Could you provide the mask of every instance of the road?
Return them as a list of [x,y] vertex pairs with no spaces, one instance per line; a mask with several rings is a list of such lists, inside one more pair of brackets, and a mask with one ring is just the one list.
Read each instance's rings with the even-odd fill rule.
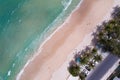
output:
[[110,54],[111,55],[109,55],[96,67],[92,73],[88,76],[86,80],[101,80],[101,79],[106,73],[114,64],[119,58]]

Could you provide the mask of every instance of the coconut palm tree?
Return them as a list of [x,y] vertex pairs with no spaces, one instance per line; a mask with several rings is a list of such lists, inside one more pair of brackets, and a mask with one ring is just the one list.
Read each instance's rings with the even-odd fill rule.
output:
[[87,64],[89,60],[89,58],[83,56],[81,59],[80,63],[83,65]]
[[94,56],[94,60],[99,62],[102,61],[102,56],[97,54],[98,55]]
[[88,64],[91,69],[92,69],[96,66],[92,63],[94,62],[89,62]]
[[85,52],[87,53],[84,53],[84,58],[90,59],[92,56],[93,55],[89,52]]
[[94,47],[91,52],[93,55],[97,54],[97,49]]
[[102,27],[100,31],[96,33],[98,34],[96,36],[97,38],[96,39],[97,41],[96,42],[99,47],[100,48],[104,51],[107,52],[105,51],[112,53],[110,54],[118,55],[116,56],[120,57],[120,7],[116,6],[114,12],[112,14],[112,18],[114,18],[104,24],[101,25]]

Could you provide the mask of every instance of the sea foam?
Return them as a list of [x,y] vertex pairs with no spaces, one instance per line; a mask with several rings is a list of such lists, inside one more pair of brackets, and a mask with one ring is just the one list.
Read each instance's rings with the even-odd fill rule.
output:
[[[57,28],[54,32],[52,32],[52,34],[49,37],[47,37],[48,35],[44,35],[44,36],[37,36],[40,37],[38,39],[40,40],[41,38],[46,38],[47,37],[47,39],[45,39],[45,41],[40,45],[39,49],[37,51],[35,51],[35,53],[34,53],[35,55],[31,59],[29,59],[21,71],[18,73],[18,75],[17,75],[16,80],[20,80],[20,78],[22,75],[25,69],[31,61],[33,61],[35,57],[38,56],[41,51],[42,51],[42,47],[54,35],[54,33],[56,33],[65,23],[68,22],[69,18],[71,15],[68,18],[61,26]],[[64,0],[61,2],[64,7],[63,11],[61,12],[61,14],[58,15],[58,17],[46,28],[42,34],[49,33],[50,31],[53,31],[55,28],[52,29],[49,31],[49,28],[52,26],[55,25],[55,23],[61,20],[61,17],[64,15],[65,10],[67,10],[70,5],[72,3],[72,0]],[[81,3],[82,3],[82,0],[81,1],[72,12],[72,13],[80,6]],[[36,41],[32,43],[35,43],[34,45],[36,44],[35,42],[36,42]],[[37,44],[38,44],[38,43]]]
[[9,70],[7,74],[7,76],[10,76],[11,74],[11,70]]
[[65,0],[61,1],[61,2],[64,7],[64,10],[68,10],[67,9],[72,2],[72,0]]

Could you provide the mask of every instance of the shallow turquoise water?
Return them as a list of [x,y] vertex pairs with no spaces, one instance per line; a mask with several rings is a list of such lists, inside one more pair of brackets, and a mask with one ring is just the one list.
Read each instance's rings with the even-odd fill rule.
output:
[[[0,0],[0,80],[14,80],[16,75],[29,58],[39,46],[38,44],[42,43],[57,27],[54,26],[57,24],[59,24],[63,22],[65,18],[65,16],[69,16],[68,15],[75,7],[79,2],[81,0],[73,0],[70,6],[67,9],[66,7],[71,0]],[[56,17],[58,19],[55,21]]]

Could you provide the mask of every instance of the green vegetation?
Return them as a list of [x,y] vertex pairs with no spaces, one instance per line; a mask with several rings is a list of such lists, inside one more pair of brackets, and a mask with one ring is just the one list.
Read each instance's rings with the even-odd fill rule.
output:
[[83,65],[87,64],[89,60],[87,57],[82,57],[80,63]]
[[80,76],[78,77],[82,80],[85,80],[85,76],[86,77],[88,73],[83,72],[85,71],[80,70],[81,67],[83,70],[83,65],[85,69],[86,67],[86,70],[90,71],[92,69],[96,66],[95,62],[100,62],[102,60],[102,56],[100,55],[98,55],[97,50],[96,48],[86,47],[79,55],[79,53],[75,55],[74,59],[75,57],[75,59],[70,62],[70,66],[68,68],[70,74],[75,77],[78,76]]
[[85,72],[81,72],[79,75],[79,77],[81,80],[85,80],[86,76],[84,73]]
[[106,52],[110,52],[110,53],[118,56],[119,58],[120,56],[120,7],[116,6],[118,7],[115,7],[115,11],[112,13],[112,18],[114,19],[109,20],[111,21],[105,22],[100,26],[100,31],[95,33],[98,35],[96,36],[97,44],[102,50]]
[[93,62],[89,62],[88,64],[91,69],[92,69],[96,66],[94,64],[93,66]]
[[80,67],[77,65],[71,65],[68,69],[70,74],[73,76],[78,76],[80,71]]
[[97,54],[97,55],[94,56],[94,60],[98,62],[102,61],[102,56]]
[[97,49],[95,48],[93,48],[91,53],[95,55],[96,53],[97,55]]
[[[87,68],[85,67],[88,71],[88,69],[90,70],[94,68],[96,64],[96,62],[98,62],[102,61],[102,56],[98,54],[97,48],[98,49],[99,49],[105,52],[109,52],[110,53],[118,56],[119,58],[120,56],[120,7],[117,6],[112,14],[112,19],[107,22],[103,22],[103,24],[99,26],[94,36],[94,41],[93,39],[94,43],[93,41],[94,47],[92,48],[86,47],[86,49],[82,51],[79,55],[79,53],[75,55],[75,59],[76,63],[69,66],[68,71],[69,69],[69,71],[72,76],[79,76],[79,77],[81,80],[85,80],[85,76],[86,77],[88,73],[84,73],[86,72],[80,70],[81,67],[81,70],[83,66],[81,65],[87,66]],[[120,77],[120,73],[119,76],[117,77]]]
[[120,71],[117,76],[119,79],[120,77]]

